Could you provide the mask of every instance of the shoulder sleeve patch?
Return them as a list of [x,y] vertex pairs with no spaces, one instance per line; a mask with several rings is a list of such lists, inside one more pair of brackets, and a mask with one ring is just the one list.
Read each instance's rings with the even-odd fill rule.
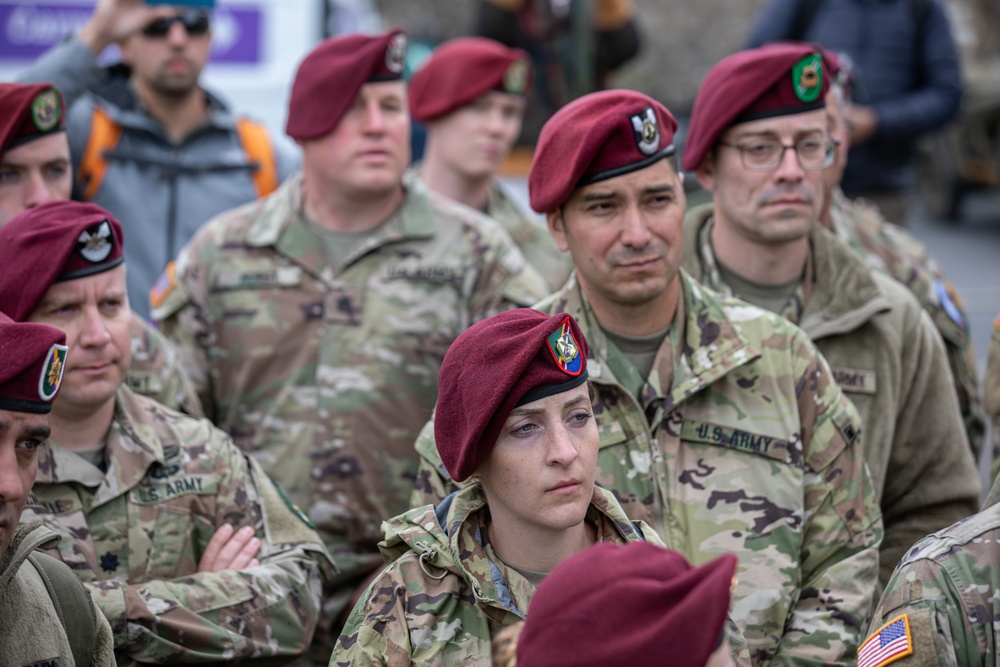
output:
[[882,626],[867,639],[858,649],[858,667],[883,667],[913,654],[913,643],[908,614],[903,614],[894,618]]

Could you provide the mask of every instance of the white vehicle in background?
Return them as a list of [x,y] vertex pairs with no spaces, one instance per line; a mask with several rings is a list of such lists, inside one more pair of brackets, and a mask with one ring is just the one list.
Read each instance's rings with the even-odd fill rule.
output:
[[[291,85],[298,63],[326,35],[353,31],[378,32],[381,22],[370,0],[217,0],[212,16],[213,49],[210,61],[202,75],[202,83],[229,104],[232,109],[267,123],[274,136],[284,138],[284,128]],[[96,0],[0,0],[0,81],[12,81],[37,58],[67,35],[76,32],[91,15]],[[118,58],[112,47],[101,59],[110,63]]]

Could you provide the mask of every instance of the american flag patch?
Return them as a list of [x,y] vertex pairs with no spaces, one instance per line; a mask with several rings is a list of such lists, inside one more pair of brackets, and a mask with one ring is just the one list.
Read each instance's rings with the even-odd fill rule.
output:
[[862,644],[858,651],[858,667],[882,667],[912,654],[913,646],[908,616],[904,614],[885,624]]

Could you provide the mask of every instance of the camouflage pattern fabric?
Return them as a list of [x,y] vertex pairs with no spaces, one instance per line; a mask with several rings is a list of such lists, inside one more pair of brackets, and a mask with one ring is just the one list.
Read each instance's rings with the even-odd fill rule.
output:
[[[833,380],[824,359],[801,330],[773,314],[706,290],[681,270],[682,300],[675,326],[683,328],[663,343],[648,379],[639,378],[637,393],[626,390],[638,373],[604,335],[574,279],[535,307],[547,313],[567,312],[576,318],[592,347],[587,369],[597,393],[593,409],[600,431],[597,482],[612,492],[630,518],[650,523],[668,544],[698,566],[727,551],[740,558],[731,614],[747,639],[754,664],[850,665],[869,615],[877,579],[877,553],[883,530],[873,488],[858,442],[860,417]],[[436,453],[430,425],[417,441],[422,464],[411,502],[438,496],[453,486]]]
[[988,353],[986,371],[984,381],[984,397],[985,407],[991,419],[992,431],[994,446],[994,457],[992,465],[992,475],[995,480],[1000,472],[1000,457],[997,453],[1000,449],[1000,315],[998,315],[994,322]]
[[[880,582],[884,585],[896,564],[917,540],[979,510],[979,476],[967,442],[942,343],[929,319],[906,289],[887,276],[870,270],[843,244],[818,225],[809,234],[812,280],[805,303],[795,308],[786,308],[782,315],[802,327],[826,358],[838,383],[861,415],[863,449],[883,516],[885,534],[880,551]],[[710,241],[712,206],[689,211],[685,224],[684,267],[697,279],[715,290],[733,297],[732,289],[722,282]],[[800,319],[792,319],[790,312],[802,312]]]
[[[903,616],[907,617],[912,636],[913,653],[893,664],[900,666],[954,667],[970,665],[996,665],[1000,659],[1000,633],[995,619],[1000,617],[1000,506],[993,504],[980,512],[921,540],[910,550],[894,572],[876,609],[869,632],[877,632],[882,625]],[[995,486],[990,496],[997,496]]]
[[[145,397],[139,397],[123,386],[116,395],[115,417],[106,441],[107,474],[59,444],[48,442],[39,451],[38,475],[22,519],[39,520],[63,537],[57,549],[46,552],[66,563],[83,581],[112,626],[118,662],[132,660],[143,663],[178,664],[298,655],[307,648],[319,616],[322,578],[332,576],[332,564],[319,538],[256,465],[238,450],[227,436],[207,422],[176,413]],[[258,568],[198,573],[198,563],[211,536],[225,523],[253,527],[262,543]]]
[[158,331],[139,315],[133,312],[130,325],[131,335],[131,364],[125,381],[131,390],[138,394],[147,396],[170,408],[195,417],[204,417],[202,407],[193,384],[181,366],[177,351],[164,335]]
[[[495,179],[489,191],[486,209],[484,213],[499,223],[504,230],[509,234],[529,264],[541,274],[547,286],[546,294],[558,289],[564,284],[572,270],[572,260],[568,254],[560,252],[546,227],[544,222],[535,218],[520,207],[507,192],[499,180]],[[417,163],[408,170],[406,179],[420,179],[420,164]]]
[[177,284],[154,311],[162,330],[175,342],[209,417],[232,436],[241,450],[251,453],[313,520],[341,570],[325,609],[334,618],[346,605],[356,583],[383,563],[377,548],[382,520],[406,511],[418,461],[412,443],[434,408],[439,367],[450,343],[473,322],[510,308],[529,305],[545,294],[545,285],[496,222],[411,184],[403,205],[339,266],[334,266],[303,216],[302,175],[291,178],[272,196],[223,215],[205,224],[176,261]]
[[[864,200],[850,200],[838,187],[834,193],[830,213],[833,231],[837,237],[858,253],[868,267],[886,274],[903,284],[915,297],[928,314],[943,339],[969,442],[977,461],[985,439],[985,413],[979,396],[975,354],[968,329],[969,320],[957,290],[923,244],[905,229],[886,221],[876,206]],[[1000,448],[994,446],[994,459],[1000,459]]]
[[[463,665],[467,667],[491,667],[491,638],[501,629],[524,618],[536,587],[497,557],[489,541],[486,529],[489,512],[484,492],[478,482],[470,484],[435,507],[429,505],[413,509],[384,523],[385,540],[378,545],[390,564],[371,585],[351,613],[330,662],[330,667],[347,667],[351,665],[382,665],[390,667],[416,665]],[[656,533],[643,522],[630,522],[610,493],[597,487],[585,520],[595,527],[598,541],[622,543],[641,540],[663,545]],[[742,664],[749,664],[749,655],[739,631],[730,623],[729,645],[737,655],[744,654]]]

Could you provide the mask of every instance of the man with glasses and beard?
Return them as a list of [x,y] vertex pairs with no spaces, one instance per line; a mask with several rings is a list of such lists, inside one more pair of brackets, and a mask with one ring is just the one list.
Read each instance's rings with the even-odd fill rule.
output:
[[[66,122],[75,175],[74,196],[100,205],[128,224],[128,292],[135,311],[148,317],[149,292],[160,273],[202,223],[222,212],[269,193],[299,166],[294,150],[271,142],[264,126],[236,115],[220,100],[198,84],[211,48],[211,14],[206,10],[173,5],[149,6],[142,0],[99,0],[92,16],[79,32],[46,54],[20,78],[26,81],[53,82],[64,96],[68,111]],[[105,68],[98,66],[97,56],[113,42],[121,49],[121,63]]]

